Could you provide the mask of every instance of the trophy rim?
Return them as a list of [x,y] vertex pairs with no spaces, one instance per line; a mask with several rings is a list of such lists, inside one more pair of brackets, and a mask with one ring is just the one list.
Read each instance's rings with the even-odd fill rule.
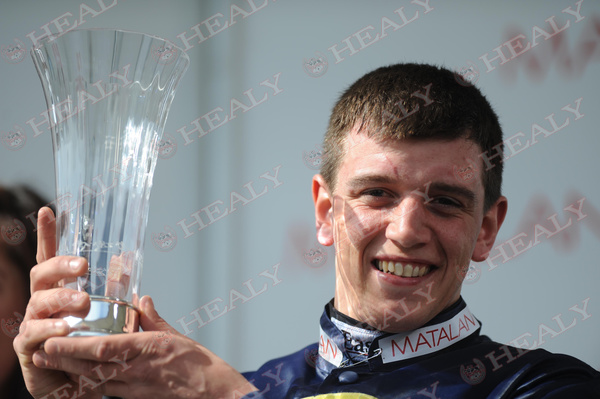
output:
[[177,45],[171,40],[155,35],[137,31],[118,28],[85,28],[81,29],[71,29],[59,34],[52,34],[39,40],[35,45],[31,47],[31,53],[58,39],[63,36],[73,33],[88,32],[111,32],[124,33],[130,35],[142,36],[168,43],[181,52],[181,54],[188,62],[190,61],[189,57],[184,49]]

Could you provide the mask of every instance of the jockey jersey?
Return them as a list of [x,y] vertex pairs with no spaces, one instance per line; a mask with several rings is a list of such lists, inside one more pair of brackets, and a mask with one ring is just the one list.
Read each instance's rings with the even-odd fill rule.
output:
[[243,374],[260,391],[245,395],[244,399],[410,399],[427,398],[441,399],[460,398],[600,398],[600,373],[574,357],[551,353],[542,349],[529,350],[497,343],[480,334],[481,324],[470,312],[464,300],[460,299],[419,329],[405,333],[386,333],[341,314],[333,306],[333,301],[328,304],[320,320],[320,341],[293,354],[269,361],[256,371]]

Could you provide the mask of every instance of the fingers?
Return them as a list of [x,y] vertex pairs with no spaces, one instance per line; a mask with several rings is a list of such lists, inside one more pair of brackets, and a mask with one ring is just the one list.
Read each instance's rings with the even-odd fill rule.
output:
[[69,256],[53,257],[33,267],[30,272],[31,286],[31,293],[56,287],[60,280],[64,279],[73,278],[84,275],[88,271],[87,260],[84,258]]
[[14,339],[13,344],[15,351],[21,359],[23,364],[34,352],[38,350],[44,341],[53,336],[63,336],[69,334],[69,327],[67,322],[61,319],[45,319],[41,320],[34,320],[24,321],[21,325],[19,335]]
[[128,251],[120,254],[119,256],[113,255],[109,263],[109,268],[106,279],[106,285],[105,296],[121,298],[126,297],[129,290],[130,276],[132,271],[133,253]]
[[145,331],[169,331],[176,334],[176,330],[171,326],[162,318],[159,315],[156,310],[153,302],[150,296],[145,296],[140,299],[139,307],[141,311],[140,318],[140,327]]
[[80,398],[80,397],[100,399],[100,395],[96,396],[95,394],[117,395],[124,398],[131,388],[131,384],[120,381],[116,381],[115,377],[120,376],[123,370],[121,366],[110,363],[98,363],[92,361],[57,357],[46,354],[42,349],[33,354],[33,363],[35,367],[46,369],[60,371],[60,373],[67,376],[72,383],[64,384],[60,387],[44,397],[61,398]]
[[85,337],[59,337],[48,339],[44,345],[44,351],[51,356],[76,358],[82,360],[90,360],[100,362],[111,362],[126,366],[126,362],[134,358],[142,351],[147,350],[153,346],[152,337],[151,333],[133,333],[129,334],[119,334],[107,336]]
[[95,361],[54,355],[50,355],[43,350],[39,350],[34,353],[32,358],[33,362],[36,367],[60,370],[76,376],[82,375],[94,381],[104,381],[115,378],[117,373],[128,369],[130,366],[124,361],[124,365],[120,365],[116,362],[108,362],[102,363]]
[[[101,399],[100,395],[107,395],[121,397],[130,397],[132,389],[132,383],[115,379],[122,376],[123,371],[120,366],[104,363],[101,364],[89,361],[83,361],[76,359],[65,359],[49,357],[41,351],[34,354],[34,362],[37,367],[64,372],[74,384],[65,384],[69,389],[59,392],[60,388],[46,397],[52,398],[82,398],[80,397]],[[156,397],[151,394],[137,397]],[[91,396],[93,393],[102,394],[97,396]]]
[[131,397],[133,392],[137,393],[137,397],[163,397],[158,395],[155,388],[151,386],[141,378],[133,376],[133,380],[128,375],[128,371],[131,366],[124,362],[121,364],[114,362],[107,362],[101,363],[93,361],[50,355],[42,351],[37,351],[33,357],[33,361],[36,367],[54,370],[58,370],[67,374],[71,380],[75,383],[71,395],[63,397],[81,397],[82,392],[94,392],[106,395],[121,397]]
[[24,318],[24,321],[30,320],[51,318],[54,317],[61,317],[67,315],[73,315],[83,317],[89,312],[90,303],[89,294],[66,288],[56,288],[53,289],[38,291],[33,294],[28,304]]
[[[190,382],[190,362],[200,365],[206,363],[206,356],[198,352],[198,345],[189,339],[181,340],[178,346],[170,345],[169,350],[157,343],[152,332],[146,332],[95,337],[53,337],[45,342],[43,350],[35,353],[33,359],[34,366],[49,370],[65,372],[79,385],[79,389],[89,390],[119,397],[167,397],[170,392],[163,392],[168,388],[161,382],[167,379],[175,379],[174,385],[183,387]],[[194,366],[193,373],[198,373]]]
[[37,233],[38,241],[36,258],[38,263],[41,263],[55,256],[56,246],[56,220],[52,210],[48,207],[43,207],[38,211]]

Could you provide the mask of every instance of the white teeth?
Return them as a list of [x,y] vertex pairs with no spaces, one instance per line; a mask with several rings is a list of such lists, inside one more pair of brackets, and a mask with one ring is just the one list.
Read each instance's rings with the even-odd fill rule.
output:
[[420,277],[426,275],[431,270],[431,266],[420,266],[408,264],[403,264],[399,262],[383,261],[377,261],[378,269],[386,273],[394,274],[398,276],[405,277]]
[[412,277],[418,277],[420,269],[419,266],[414,266],[413,270]]
[[395,273],[397,276],[401,276],[403,273],[403,265],[401,263],[397,262],[395,264]]

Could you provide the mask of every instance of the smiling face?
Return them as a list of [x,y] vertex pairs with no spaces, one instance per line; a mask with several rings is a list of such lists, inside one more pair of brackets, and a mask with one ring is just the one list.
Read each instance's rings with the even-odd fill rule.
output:
[[487,257],[506,212],[506,199],[502,196],[484,215],[484,190],[480,175],[473,179],[458,179],[454,170],[471,165],[481,152],[477,144],[463,138],[451,141],[433,140],[392,140],[380,141],[353,130],[345,142],[345,154],[338,168],[335,190],[330,192],[322,176],[316,175],[313,181],[318,240],[323,245],[336,245],[336,273],[335,306],[342,313],[385,331],[398,332],[419,328],[459,298],[463,279],[470,260],[481,261]]

